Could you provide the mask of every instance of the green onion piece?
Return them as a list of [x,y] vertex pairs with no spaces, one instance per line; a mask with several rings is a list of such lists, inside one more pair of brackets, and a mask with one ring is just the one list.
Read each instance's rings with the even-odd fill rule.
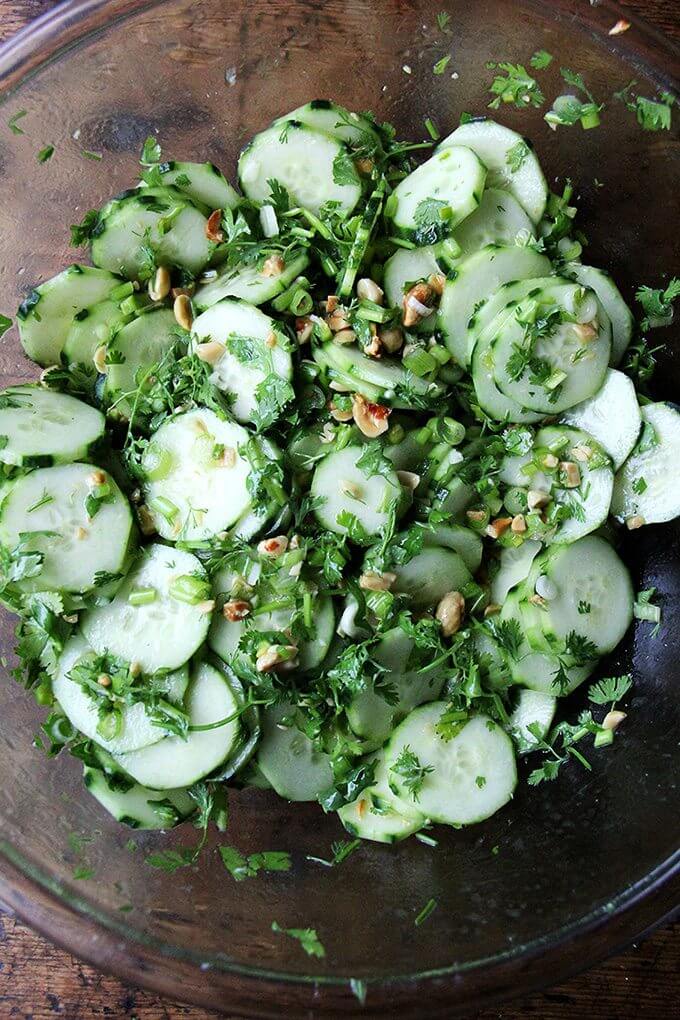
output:
[[146,588],[140,588],[132,589],[128,596],[128,602],[130,605],[137,606],[146,605],[154,602],[156,598],[157,594],[156,590],[152,587],[148,587]]
[[406,434],[403,426],[397,423],[389,427],[386,438],[389,445],[396,445],[403,441]]
[[432,118],[428,117],[424,121],[426,129],[433,140],[436,141],[440,139],[441,135],[437,127]]
[[314,235],[314,230],[309,230],[298,226],[294,226],[290,229],[290,233],[295,236],[300,237],[304,239],[311,239]]
[[594,106],[591,110],[584,106],[584,112],[580,119],[581,124],[583,129],[588,130],[597,127],[600,123],[600,118],[598,109]]
[[451,417],[446,416],[441,418],[435,417],[429,419],[426,426],[429,430],[432,436],[440,442],[455,446],[461,443],[465,437],[466,433],[465,427],[459,422]]
[[661,607],[649,603],[635,602],[633,608],[633,614],[636,619],[657,624],[661,621]]
[[165,497],[155,497],[148,501],[148,505],[149,509],[161,515],[168,523],[172,523],[179,512],[178,507]]
[[432,434],[430,429],[427,425],[420,428],[415,435],[415,439],[418,444],[423,446],[432,441]]
[[299,209],[302,215],[313,228],[315,232],[324,238],[329,241],[333,241],[333,233],[327,226],[325,223],[309,210],[305,209]]
[[384,207],[384,214],[386,218],[392,218],[396,211],[398,204],[398,199],[395,193],[393,191],[386,199]]
[[438,365],[437,361],[424,349],[420,349],[408,355],[403,360],[404,367],[418,377],[423,377],[437,369]]
[[181,575],[172,582],[169,587],[169,594],[177,600],[189,604],[195,604],[207,600],[210,595],[210,586],[205,580],[189,575]]
[[594,747],[600,747],[612,744],[614,739],[614,730],[602,729],[595,734],[594,743]]
[[439,365],[446,365],[451,359],[451,354],[447,349],[437,344],[428,347],[428,351],[431,355],[437,361]]
[[142,464],[144,472],[148,480],[153,481],[158,481],[166,478],[172,467],[173,461],[173,457],[170,451],[159,446],[151,441],[144,452]]
[[274,299],[271,303],[275,310],[280,312],[288,310],[290,304],[298,290],[302,289],[305,290],[309,288],[309,281],[306,277],[300,276],[290,286]]
[[124,298],[120,305],[120,310],[125,315],[133,315],[137,314],[152,303],[150,297],[145,293],[134,293]]
[[309,292],[299,287],[293,295],[288,310],[292,314],[296,316],[303,316],[308,314],[313,308],[313,300]]
[[450,265],[459,260],[462,250],[460,246],[453,237],[444,240],[438,244],[435,250],[435,254]]
[[391,311],[367,299],[361,301],[356,312],[357,317],[367,321],[372,321],[378,323],[386,323],[392,316]]
[[326,276],[333,277],[337,275],[338,268],[334,260],[329,255],[323,254],[320,257],[321,266]]
[[314,324],[313,331],[315,338],[322,342],[329,342],[332,338],[333,334],[330,328],[324,319],[320,317],[314,317],[313,320]]
[[115,301],[119,301],[134,293],[134,284],[131,282],[125,282],[113,289],[110,294],[109,299]]
[[567,377],[567,373],[561,370],[555,370],[544,383],[544,388],[552,391],[562,384]]
[[409,250],[413,250],[418,247],[415,243],[408,240],[404,238],[400,238],[395,236],[391,236],[388,240],[393,244],[397,246]]

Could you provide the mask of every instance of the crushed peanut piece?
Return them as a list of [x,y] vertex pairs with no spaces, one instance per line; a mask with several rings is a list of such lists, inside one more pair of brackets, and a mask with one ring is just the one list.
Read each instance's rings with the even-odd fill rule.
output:
[[581,483],[581,477],[578,465],[572,461],[560,462],[560,479],[564,488],[578,488]]
[[479,523],[483,522],[487,517],[486,511],[482,510],[466,510],[466,515],[469,520],[474,522]]
[[356,339],[356,333],[350,328],[343,328],[334,333],[333,342],[340,345],[345,345],[354,343]]
[[553,453],[549,453],[544,457],[543,462],[544,466],[549,469],[553,469],[558,466],[559,461],[557,457]]
[[277,557],[285,552],[288,547],[288,538],[284,535],[262,540],[258,543],[257,548],[258,553],[274,557]]
[[266,277],[273,277],[281,275],[285,269],[285,261],[282,256],[278,254],[275,254],[268,257],[264,263],[260,274]]
[[490,522],[485,531],[488,536],[494,539],[497,539],[511,526],[513,518],[509,517],[504,518],[498,518]]
[[428,284],[436,295],[440,297],[443,293],[446,280],[445,274],[440,273],[433,273],[428,278]]
[[381,572],[367,571],[359,577],[359,585],[361,589],[372,591],[388,591],[396,580],[396,574],[391,572]]
[[573,323],[572,328],[581,342],[590,342],[598,336],[598,332],[594,327],[592,323]]
[[625,719],[627,717],[627,713],[619,710],[610,710],[605,717],[602,723],[602,727],[606,730],[615,731],[618,727]]
[[87,536],[88,532],[84,527],[80,526],[75,529],[75,538],[78,540],[84,540]]
[[302,345],[308,342],[312,335],[314,327],[313,321],[308,317],[298,317],[295,322],[296,333],[298,344]]
[[356,499],[360,498],[363,490],[358,484],[349,480],[340,480],[339,485],[340,491],[349,496]]
[[181,294],[176,297],[174,301],[173,308],[174,315],[177,322],[182,328],[188,331],[191,329],[193,322],[193,313],[190,299],[186,294]]
[[532,604],[538,607],[543,607],[547,604],[545,598],[538,594],[534,593],[529,597],[528,601]]
[[[416,284],[407,291],[403,299],[403,322],[405,327],[411,327],[419,322],[433,311],[430,307],[429,302],[431,302],[434,296],[434,289],[427,283],[422,282]],[[427,307],[428,311],[424,311]]]
[[164,300],[168,296],[171,286],[171,277],[168,268],[164,266],[159,266],[154,275],[150,280],[148,286],[148,293],[151,300],[155,302]]
[[155,534],[156,530],[155,524],[152,516],[148,509],[144,504],[137,507],[137,517],[141,533],[145,536],[149,536]]
[[421,481],[421,477],[418,473],[402,470],[396,471],[396,473],[400,483],[404,488],[412,492],[416,490]]
[[296,656],[298,650],[296,646],[292,645],[285,646],[281,645],[271,645],[261,654],[257,656],[256,663],[256,668],[258,672],[267,672],[279,668],[288,670],[296,667],[298,663]]
[[374,161],[368,157],[361,157],[355,160],[355,166],[360,174],[367,175],[371,173],[374,167]]
[[521,534],[527,531],[527,526],[525,518],[523,514],[518,514],[513,517],[511,525],[511,531],[516,534]]
[[645,518],[638,514],[630,517],[626,521],[626,526],[628,530],[636,530],[645,525]]
[[379,336],[381,344],[384,349],[388,354],[395,353],[401,349],[404,339],[402,331],[398,328],[384,328],[379,331]]
[[233,447],[225,446],[219,461],[222,466],[226,468],[233,468],[237,462],[237,452]]
[[529,509],[535,509],[547,506],[550,501],[550,493],[544,490],[529,490],[528,492],[527,501]]
[[207,220],[205,228],[205,235],[208,240],[214,243],[222,243],[225,238],[224,232],[221,228],[222,213],[222,209],[214,209],[211,213]]
[[225,603],[222,610],[223,617],[231,622],[237,622],[243,620],[251,611],[251,605],[248,601],[242,600],[232,600]]
[[346,311],[343,307],[339,306],[327,315],[326,320],[327,324],[332,332],[336,333],[342,331],[349,330],[351,327]]
[[107,674],[103,673],[98,676],[97,681],[98,684],[103,687],[106,688],[110,687],[112,682],[110,676]]
[[343,422],[351,421],[353,417],[353,413],[351,409],[344,410],[337,408],[333,402],[331,401],[329,405],[330,416],[336,421]]
[[379,305],[383,305],[384,293],[381,287],[370,278],[362,278],[357,282],[356,289],[357,295],[360,300],[368,300]]
[[108,370],[108,366],[106,362],[107,346],[105,343],[96,348],[93,358],[94,365],[98,373],[105,374]]
[[490,603],[485,609],[483,614],[485,618],[498,614],[501,610],[502,607],[499,605],[494,603]]
[[593,451],[589,446],[583,445],[573,447],[569,452],[571,457],[580,462],[588,462],[592,457]]
[[435,613],[435,618],[440,622],[443,636],[448,637],[454,635],[459,629],[462,622],[465,606],[465,601],[460,592],[454,591],[446,594],[439,603]]
[[103,485],[106,481],[106,474],[98,468],[92,474],[88,476],[88,483],[92,486],[99,486]]
[[278,342],[277,338],[276,333],[272,331],[269,333],[264,342],[266,347],[272,349],[276,347]]
[[196,356],[202,361],[208,364],[213,365],[217,363],[221,359],[224,354],[226,349],[224,345],[218,341],[210,340],[209,341],[198,344],[195,349]]
[[356,393],[353,397],[353,417],[357,426],[363,434],[369,438],[376,438],[388,431],[388,419],[391,409],[385,406],[367,401],[361,394]]

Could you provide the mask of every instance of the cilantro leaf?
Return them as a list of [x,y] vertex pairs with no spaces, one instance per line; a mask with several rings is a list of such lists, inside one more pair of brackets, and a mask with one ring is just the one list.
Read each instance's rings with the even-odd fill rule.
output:
[[10,329],[13,324],[13,320],[5,315],[0,313],[0,338]]
[[237,882],[257,875],[259,871],[273,872],[278,871],[289,871],[291,867],[291,861],[290,854],[286,852],[268,851],[251,854],[246,859],[236,848],[229,846],[220,846],[219,851],[223,864]]
[[344,150],[339,152],[333,160],[332,169],[334,183],[338,185],[356,186],[360,185],[361,181],[353,160],[349,152]]
[[640,324],[642,331],[656,327],[669,325],[672,321],[674,312],[673,303],[680,295],[680,278],[672,277],[665,289],[658,288],[654,289],[644,285],[638,288],[635,296],[637,301],[641,306],[644,313],[644,317]]
[[271,927],[273,932],[284,934],[298,941],[307,955],[319,958],[323,958],[327,955],[325,949],[318,937],[316,930],[312,928],[283,928],[274,920]]
[[7,123],[11,132],[16,135],[22,135],[25,133],[22,128],[18,126],[18,121],[27,115],[27,111],[22,109],[18,111],[10,117]]
[[151,166],[160,162],[161,158],[161,147],[157,139],[153,135],[146,137],[142,150],[140,158],[140,162],[142,166]]
[[530,153],[530,149],[525,140],[521,139],[513,146],[506,151],[506,164],[513,173],[518,172],[521,168],[524,162]]
[[43,164],[51,159],[53,155],[55,150],[55,146],[51,144],[48,144],[41,149],[38,153],[36,157],[39,163]]
[[604,678],[597,683],[590,686],[588,693],[589,700],[595,704],[602,705],[613,704],[621,700],[630,689],[633,683],[631,674],[626,674],[621,676]]
[[450,215],[451,209],[447,202],[432,197],[428,197],[420,201],[414,212],[414,220],[416,227],[415,240],[418,245],[432,244],[442,240],[448,231],[447,220]]
[[537,82],[523,65],[506,62],[491,62],[486,63],[487,68],[501,72],[494,79],[489,90],[495,98],[488,104],[490,108],[498,109],[502,103],[512,103],[517,109],[523,109],[529,106],[540,107],[544,101],[544,95]]
[[539,50],[534,52],[534,53],[530,59],[530,65],[535,69],[543,69],[549,66],[553,59],[553,55],[544,50]]
[[447,54],[437,61],[433,66],[433,72],[435,76],[439,76],[443,75],[451,59],[451,55]]
[[422,766],[417,756],[407,744],[401,751],[394,764],[389,767],[389,771],[401,777],[404,781],[404,785],[413,799],[417,803],[426,776],[434,772],[434,766]]

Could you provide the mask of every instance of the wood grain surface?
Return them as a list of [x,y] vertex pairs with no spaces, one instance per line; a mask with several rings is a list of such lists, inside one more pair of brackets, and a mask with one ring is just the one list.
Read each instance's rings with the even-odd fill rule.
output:
[[[100,973],[42,939],[0,908],[0,1019],[17,1018],[24,1020],[88,1020],[101,1017],[128,1018],[136,1020],[205,1020],[218,1014],[173,1002],[123,984],[115,978]],[[656,932],[641,944],[558,987],[520,1001],[478,1013],[475,1020],[658,1020],[680,1015],[680,923]],[[680,0],[619,0],[622,4],[673,38],[680,38]],[[0,0],[0,42],[11,35],[32,19],[55,5],[53,0]]]

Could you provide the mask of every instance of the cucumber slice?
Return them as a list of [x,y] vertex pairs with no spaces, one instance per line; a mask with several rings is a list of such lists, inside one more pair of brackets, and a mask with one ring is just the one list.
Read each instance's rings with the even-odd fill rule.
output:
[[[134,564],[112,602],[107,605],[86,611],[80,621],[81,630],[90,645],[100,654],[109,653],[130,661],[138,662],[143,672],[152,673],[162,669],[176,669],[184,664],[198,649],[206,637],[210,620],[211,601],[192,603],[173,597],[173,584],[178,578],[189,576],[200,580],[206,577],[204,569],[197,558],[188,552],[159,544],[152,544],[145,549]],[[132,590],[151,588],[156,592],[154,601],[140,605],[131,605],[128,599]]]
[[98,348],[109,343],[115,334],[130,318],[121,312],[119,303],[113,300],[104,300],[89,308],[85,308],[76,313],[64,342],[62,357],[71,365],[83,366],[84,370],[92,374],[94,384],[96,373],[93,363],[94,356]]
[[487,627],[483,624],[473,627],[473,643],[478,659],[482,675],[488,685],[495,690],[506,690],[511,682],[505,656],[498,643],[491,635]]
[[420,245],[429,245],[447,235],[479,206],[484,188],[487,169],[471,149],[460,146],[451,146],[439,151],[400,182],[393,192],[395,207],[392,217],[394,226],[397,232],[410,238]]
[[[481,714],[469,720],[457,734],[448,740],[441,736],[437,727],[448,708],[447,702],[438,701],[416,708],[395,730],[385,750],[385,756],[390,785],[402,799],[411,801],[430,821],[457,826],[479,822],[493,814],[512,798],[517,780],[515,757],[512,742],[506,733],[491,719]],[[419,767],[432,770],[424,775],[417,802],[409,791],[404,778],[395,769],[400,756],[407,749],[417,756]]]
[[532,563],[541,549],[541,542],[528,540],[516,547],[505,547],[501,549],[499,567],[491,582],[490,594],[492,603],[503,606],[510,591],[527,578]]
[[[603,383],[607,369],[611,347],[610,333],[605,322],[599,325],[597,336],[585,342],[578,333],[581,324],[590,313],[587,301],[575,324],[566,309],[556,300],[552,308],[559,310],[561,317],[555,326],[540,334],[529,347],[527,328],[513,313],[500,328],[493,345],[493,358],[495,366],[495,380],[499,388],[519,405],[544,414],[557,414],[594,395]],[[534,358],[550,373],[547,380],[539,381],[532,369]],[[515,370],[514,363],[520,353],[532,354],[532,363]]]
[[457,267],[455,279],[447,280],[441,300],[438,315],[439,325],[448,348],[458,364],[465,367],[470,364],[472,349],[470,331],[474,326],[474,317],[481,304],[502,285],[511,281],[548,276],[551,271],[550,261],[530,248],[489,246],[472,255]]
[[85,765],[83,776],[84,784],[88,791],[115,820],[131,828],[143,830],[166,830],[175,826],[191,815],[196,809],[196,803],[185,790],[154,791],[135,783],[125,789],[116,787],[103,771]]
[[535,411],[525,409],[501,390],[496,383],[496,368],[494,350],[495,329],[502,330],[505,323],[505,313],[501,312],[484,336],[480,337],[475,344],[472,355],[471,373],[476,397],[479,405],[485,413],[495,420],[517,423],[535,423],[541,420],[542,415]]
[[490,245],[504,246],[515,245],[518,241],[527,242],[535,233],[534,224],[517,200],[509,192],[494,188],[485,188],[479,207],[455,229],[453,236],[461,250],[456,263],[462,262],[474,253]]
[[328,100],[316,99],[292,111],[275,122],[282,126],[287,122],[296,121],[316,131],[320,131],[352,146],[361,146],[368,145],[380,147],[380,139],[371,121],[365,116],[348,110]]
[[[476,120],[460,126],[440,143],[439,149],[450,146],[466,146],[473,149],[488,170],[487,187],[498,188],[510,192],[536,224],[543,218],[548,196],[548,187],[539,162],[529,143],[514,131],[491,120]],[[513,159],[508,156],[512,149],[517,153],[519,144],[525,145],[517,169],[512,170]]]
[[348,386],[349,391],[358,391],[368,399],[385,403],[397,408],[420,407],[423,399],[433,400],[444,392],[440,383],[431,382],[407,372],[398,360],[376,359],[368,357],[355,345],[342,345],[330,342],[315,347],[312,352],[314,360],[319,364],[330,368],[330,375]]
[[64,463],[87,459],[104,436],[104,415],[96,409],[71,396],[30,384],[10,387],[0,393],[0,436],[2,440],[0,452],[0,463],[27,468]]
[[612,333],[612,343],[610,365],[615,366],[619,365],[632,338],[634,319],[631,311],[611,277],[605,272],[596,268],[575,263],[565,266],[564,273],[595,292],[611,323]]
[[[211,773],[221,765],[237,750],[242,739],[242,727],[238,717],[212,729],[191,729],[186,740],[176,737],[167,737],[158,743],[140,750],[115,756],[118,763],[137,783],[155,790],[167,790],[190,786]],[[236,695],[221,673],[207,662],[201,662],[194,668],[186,699],[186,707],[190,720],[190,727],[201,727],[228,719],[236,713],[240,706]]]
[[680,455],[680,415],[674,407],[664,402],[644,405],[641,410],[642,430],[639,442],[618,472],[615,479],[611,511],[618,520],[625,521],[638,516],[642,518],[645,524],[660,523],[672,520],[680,514],[680,496],[675,481]]
[[[399,248],[384,264],[383,288],[387,299],[386,303],[391,307],[401,306],[405,291],[416,282],[427,279],[430,275],[442,272],[435,254],[436,246],[430,245],[412,249]],[[418,325],[420,331],[431,331],[436,328],[437,316],[431,315],[422,320]]]
[[[43,558],[35,575],[22,577],[14,583],[24,592],[36,591],[85,592],[97,586],[99,573],[117,574],[124,570],[133,531],[129,504],[110,475],[89,464],[71,464],[36,470],[15,480],[6,490],[0,510],[0,541],[11,551],[21,544],[24,551]],[[90,496],[107,493],[90,517]]]
[[[238,649],[239,641],[249,628],[264,632],[284,631],[290,624],[294,609],[288,608],[276,610],[251,617],[249,622],[230,622],[220,613],[215,614],[208,636],[208,642],[212,650],[222,659],[236,670],[245,669],[246,677],[252,675],[255,665],[253,659]],[[314,608],[313,636],[301,644],[297,657],[300,671],[308,671],[319,666],[325,657],[335,632],[335,616],[331,598],[318,598]]]
[[222,271],[198,287],[192,300],[195,307],[202,312],[227,297],[242,299],[252,305],[257,306],[271,300],[290,286],[293,282],[309,266],[309,257],[304,253],[292,254],[287,257],[284,270],[277,276],[264,276],[256,266],[236,266]]
[[361,197],[361,183],[346,146],[324,133],[306,127],[299,122],[289,120],[284,124],[276,123],[253,139],[242,151],[238,164],[239,181],[246,196],[256,201],[266,202],[271,196],[269,180],[275,180],[286,189],[295,203],[317,214],[326,202],[336,202],[339,212],[350,213]]
[[53,693],[64,713],[75,728],[112,754],[134,750],[156,743],[165,736],[164,730],[149,718],[142,703],[121,706],[121,725],[119,734],[114,739],[106,739],[98,733],[99,716],[97,699],[89,696],[78,683],[70,678],[71,671],[78,664],[96,655],[81,635],[74,635],[67,642],[59,658],[53,682]]
[[195,274],[201,271],[211,258],[213,246],[206,236],[207,218],[176,189],[144,187],[128,193],[121,199],[115,199],[102,211],[100,232],[92,239],[91,254],[92,260],[96,265],[133,279],[149,274],[149,248],[156,264],[182,267]]
[[136,392],[140,380],[177,344],[177,322],[171,309],[157,308],[140,315],[117,332],[108,347],[124,360],[119,363],[115,361],[107,366],[101,401],[111,410],[115,410],[116,416],[128,419],[132,413],[132,398],[125,395]]
[[612,459],[615,471],[619,469],[634,448],[641,428],[641,415],[634,384],[625,374],[613,369],[608,369],[601,388],[589,399],[566,410],[561,417],[564,423],[575,427],[592,436]]
[[[509,719],[508,730],[520,755],[529,752],[537,747],[540,739],[545,739],[550,729],[556,710],[557,698],[552,695],[531,690],[520,690],[517,695],[517,699]],[[533,732],[529,730],[528,726],[532,726]]]
[[469,484],[462,479],[454,476],[447,486],[435,492],[433,498],[437,509],[454,517],[461,516],[476,496],[476,492],[473,486]]
[[[545,573],[551,582],[554,595],[538,613],[542,630],[550,646],[559,646],[572,631],[592,641],[600,656],[612,651],[623,637],[632,619],[633,593],[629,572],[609,543],[598,537],[590,535],[577,542],[551,548],[552,555],[545,560]],[[579,611],[579,607],[590,607],[588,612]]]
[[[556,677],[560,668],[560,663],[557,658],[543,651],[534,650],[525,635],[515,657],[507,655],[506,660],[512,683],[537,692],[557,697],[567,696],[589,677],[597,666],[596,658],[582,666],[563,664],[563,671],[568,678],[568,684],[562,689],[556,682]],[[510,592],[501,612],[501,621],[515,619],[524,632],[526,625],[526,612],[528,607],[537,618],[539,611],[524,603],[519,603],[517,592]],[[540,620],[536,620],[539,642],[545,645],[540,626]]]
[[414,807],[413,803],[396,796],[389,784],[384,753],[380,751],[375,757],[376,764],[373,784],[362,792],[356,800],[341,807],[338,811],[338,815],[345,829],[353,836],[381,843],[392,844],[398,842],[420,830],[427,823],[427,819]]
[[292,362],[287,340],[270,317],[243,301],[227,298],[213,305],[193,322],[192,332],[198,340],[209,340],[223,346],[224,352],[213,364],[211,381],[230,396],[232,413],[239,421],[259,423],[264,415],[267,423],[271,424],[269,410],[271,393],[281,379],[289,382],[292,377]]
[[[330,453],[316,466],[311,483],[311,496],[320,502],[313,509],[321,525],[336,534],[348,534],[351,540],[360,544],[369,544],[374,537],[381,535],[388,524],[391,510],[402,503],[402,489],[395,471],[388,471],[368,477],[357,463],[365,452],[362,446],[347,446],[341,450]],[[352,514],[360,528],[351,527],[352,521],[339,522],[340,514]]]
[[146,502],[158,533],[164,538],[172,540],[196,541],[211,537],[229,528],[251,507],[251,499],[247,486],[250,467],[247,459],[237,451],[248,442],[248,433],[240,425],[220,418],[213,410],[197,408],[167,419],[153,435],[142,460],[142,467],[147,477],[143,485]]
[[373,688],[365,689],[354,696],[346,710],[350,727],[356,735],[372,742],[377,747],[384,743],[397,723],[419,704],[439,698],[444,682],[444,673],[436,668],[423,671],[416,670],[404,671],[413,650],[413,641],[398,627],[386,632],[372,650],[371,658],[386,670],[385,680],[395,689],[397,700],[391,704]]
[[[236,191],[227,181],[219,169],[210,162],[200,163],[192,162],[170,161],[157,164],[157,168],[163,188],[171,187],[185,196],[192,202],[205,206],[210,210],[232,208],[236,208],[241,198]],[[140,182],[140,187],[145,187],[144,182]]]
[[424,535],[424,546],[437,546],[450,549],[459,554],[469,572],[474,575],[481,565],[483,546],[480,536],[469,528],[456,524],[446,526],[438,526],[431,530],[427,529]]
[[316,750],[311,740],[293,724],[284,724],[295,715],[295,707],[289,704],[282,704],[264,710],[262,717],[262,737],[257,756],[257,766],[279,796],[291,801],[313,801],[333,786],[333,773],[330,756]]
[[614,481],[613,471],[609,463],[603,463],[605,457],[588,434],[577,429],[552,426],[540,430],[535,437],[535,446],[540,447],[557,448],[558,444],[566,438],[568,444],[561,449],[560,460],[571,460],[571,451],[575,448],[589,448],[592,452],[591,461],[577,461],[581,481],[578,488],[568,489],[553,486],[552,495],[556,502],[570,507],[572,515],[559,524],[551,542],[569,543],[575,541],[595,530],[606,521],[611,504]]
[[451,549],[436,546],[424,548],[405,564],[392,567],[397,578],[390,590],[410,596],[414,607],[422,608],[435,606],[447,593],[461,590],[471,579],[471,574],[462,557]]
[[106,299],[121,282],[120,278],[104,270],[75,264],[33,289],[28,295],[17,311],[17,322],[21,342],[28,357],[42,366],[59,364],[62,350],[76,314]]

